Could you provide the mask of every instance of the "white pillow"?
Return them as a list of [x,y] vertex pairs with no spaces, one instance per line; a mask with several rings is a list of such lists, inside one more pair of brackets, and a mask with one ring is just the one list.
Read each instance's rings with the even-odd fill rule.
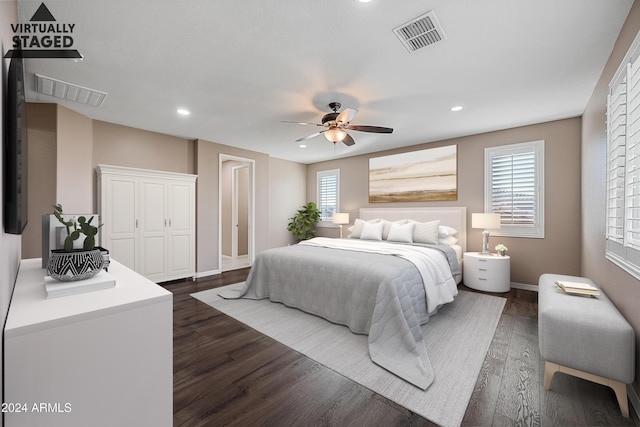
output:
[[384,223],[380,222],[374,223],[365,222],[359,239],[372,240],[382,240],[382,232]]
[[361,238],[361,234],[365,223],[377,223],[381,221],[380,219],[375,219],[367,221],[362,220],[358,218],[359,219],[355,219],[354,225],[350,228],[352,228],[350,237],[353,238]]
[[422,223],[413,221],[414,225],[413,238],[413,242],[419,243],[436,244],[438,243],[439,226],[440,220],[426,222]]
[[456,237],[452,236],[448,236],[442,239],[438,239],[438,243],[444,245],[452,246],[457,244],[459,240]]
[[458,232],[458,230],[452,227],[443,225],[438,226],[438,238],[442,239],[447,237],[456,235]]
[[393,223],[398,224],[403,225],[401,224],[405,224],[409,221],[406,218],[402,220],[391,222],[392,221],[382,220],[382,221],[384,225],[383,227],[382,238],[384,240],[388,240],[389,232]]
[[389,232],[387,240],[392,241],[408,243],[413,243],[413,239],[414,225],[413,223],[400,224],[396,223],[391,223]]

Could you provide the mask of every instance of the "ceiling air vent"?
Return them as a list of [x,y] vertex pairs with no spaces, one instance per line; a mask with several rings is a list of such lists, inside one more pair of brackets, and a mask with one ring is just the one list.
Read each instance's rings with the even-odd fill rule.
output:
[[107,93],[77,85],[41,75],[35,73],[36,79],[36,91],[39,93],[79,103],[96,107],[101,106],[107,95]]
[[430,11],[393,30],[396,35],[407,49],[411,53],[437,42],[447,39],[433,11]]

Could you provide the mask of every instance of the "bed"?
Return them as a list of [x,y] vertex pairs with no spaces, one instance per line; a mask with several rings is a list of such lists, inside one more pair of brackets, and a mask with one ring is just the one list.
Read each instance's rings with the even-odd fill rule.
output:
[[[361,208],[348,239],[316,238],[295,245],[263,251],[257,257],[242,289],[219,292],[223,298],[269,299],[324,318],[334,323],[345,325],[354,333],[368,335],[369,353],[375,363],[422,389],[426,389],[434,379],[421,327],[445,304],[452,302],[457,294],[457,285],[461,280],[461,257],[466,248],[466,208]],[[444,240],[444,235],[453,231],[450,238]],[[437,237],[434,243],[434,225]]]

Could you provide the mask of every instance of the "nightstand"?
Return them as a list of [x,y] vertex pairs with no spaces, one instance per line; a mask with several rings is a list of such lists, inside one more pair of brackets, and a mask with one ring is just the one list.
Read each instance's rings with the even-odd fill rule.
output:
[[470,288],[483,291],[494,292],[508,292],[510,289],[510,256],[499,256],[492,254],[483,255],[477,252],[468,252],[464,253],[463,264],[463,283]]

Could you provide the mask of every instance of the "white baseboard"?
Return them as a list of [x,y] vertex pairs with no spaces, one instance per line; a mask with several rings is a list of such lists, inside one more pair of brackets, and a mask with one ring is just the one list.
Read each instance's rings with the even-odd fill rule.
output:
[[198,278],[206,277],[210,276],[217,275],[221,274],[221,270],[219,269],[215,270],[213,270],[201,272],[197,272],[195,276],[193,277]]
[[538,292],[538,286],[530,284],[521,283],[515,282],[511,282],[511,288],[526,290],[536,292]]
[[640,418],[640,399],[636,391],[633,387],[632,385],[627,385],[627,392],[629,401],[631,404],[631,409],[633,409],[637,418]]

